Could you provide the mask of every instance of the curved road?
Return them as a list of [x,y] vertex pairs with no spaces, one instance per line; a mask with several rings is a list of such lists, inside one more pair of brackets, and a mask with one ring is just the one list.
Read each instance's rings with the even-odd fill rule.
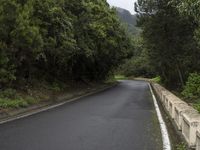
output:
[[162,141],[159,124],[156,115],[153,104],[153,101],[147,83],[140,81],[121,81],[118,85],[110,89],[81,99],[47,111],[25,118],[4,124],[0,125],[0,149],[3,150],[162,150]]

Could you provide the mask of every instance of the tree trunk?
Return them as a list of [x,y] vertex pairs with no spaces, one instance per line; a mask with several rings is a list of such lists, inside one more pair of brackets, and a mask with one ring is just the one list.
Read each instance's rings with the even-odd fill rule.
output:
[[177,65],[177,69],[179,76],[180,82],[183,88],[184,85],[184,82],[183,75],[180,69],[179,65]]

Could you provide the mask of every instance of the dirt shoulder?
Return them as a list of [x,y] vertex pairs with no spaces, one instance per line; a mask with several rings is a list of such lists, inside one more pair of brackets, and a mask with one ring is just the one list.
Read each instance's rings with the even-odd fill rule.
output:
[[[31,90],[33,97],[38,97],[38,98],[37,102],[29,105],[25,107],[13,108],[1,108],[0,106],[0,123],[5,122],[8,120],[12,120],[13,119],[18,118],[21,116],[25,116],[29,114],[33,114],[50,108],[63,103],[83,97],[89,95],[105,90],[114,86],[118,84],[118,82],[112,82],[108,83],[103,83],[83,84],[77,84],[73,86],[67,88],[61,91],[44,90],[44,88],[35,90]],[[35,96],[34,94],[35,92]]]

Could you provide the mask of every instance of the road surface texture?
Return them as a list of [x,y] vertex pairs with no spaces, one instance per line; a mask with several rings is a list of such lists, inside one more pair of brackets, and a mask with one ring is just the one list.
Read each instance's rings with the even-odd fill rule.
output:
[[81,99],[47,111],[25,118],[0,125],[0,150],[162,150],[162,141],[160,129],[149,88],[147,83],[142,81],[121,81],[118,85],[110,89]]

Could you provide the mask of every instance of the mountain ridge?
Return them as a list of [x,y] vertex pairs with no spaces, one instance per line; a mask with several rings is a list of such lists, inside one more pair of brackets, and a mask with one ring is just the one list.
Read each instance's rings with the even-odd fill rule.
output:
[[128,32],[129,32],[134,35],[135,35],[139,34],[140,30],[137,26],[136,28],[137,22],[137,17],[136,13],[135,15],[132,14],[127,10],[123,8],[117,7],[115,7],[115,8],[120,19],[122,23],[125,23],[123,24],[127,25]]

